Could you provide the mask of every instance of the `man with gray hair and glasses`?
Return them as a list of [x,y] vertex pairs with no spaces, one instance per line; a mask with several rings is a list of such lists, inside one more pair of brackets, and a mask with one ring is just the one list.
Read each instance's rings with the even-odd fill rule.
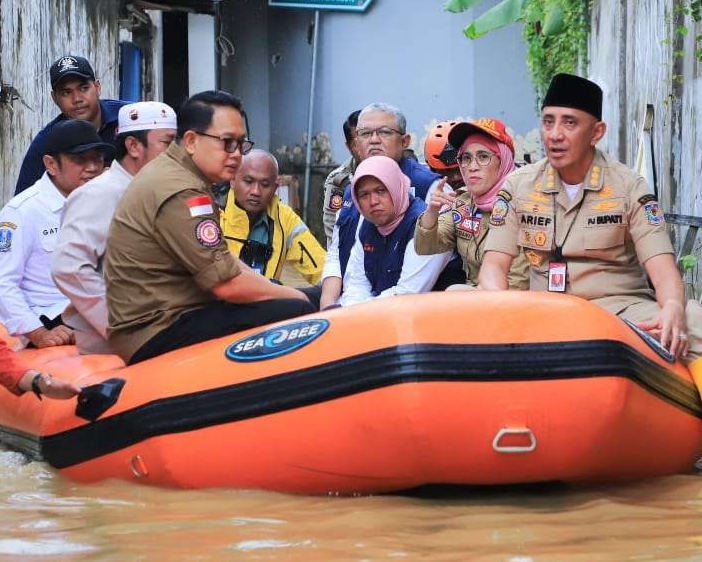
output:
[[[372,103],[361,110],[358,120],[356,135],[356,147],[361,160],[377,155],[386,156],[396,161],[402,171],[411,181],[410,192],[415,196],[425,200],[432,187],[439,184],[441,176],[433,172],[426,166],[412,159],[403,156],[403,151],[409,147],[410,136],[407,132],[405,115],[397,108],[386,103]],[[356,238],[360,215],[353,203],[349,186],[344,194],[342,206],[339,211],[329,247],[323,275],[322,294],[320,305],[322,309],[336,303],[342,291],[343,279],[351,251]]]

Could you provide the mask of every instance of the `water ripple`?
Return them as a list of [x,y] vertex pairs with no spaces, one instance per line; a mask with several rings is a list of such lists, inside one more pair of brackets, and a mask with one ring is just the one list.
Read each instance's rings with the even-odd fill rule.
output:
[[88,545],[67,542],[57,539],[47,539],[34,541],[30,541],[21,539],[0,539],[0,554],[15,555],[48,555],[75,554],[97,550],[93,547]]
[[314,547],[315,545],[312,540],[307,540],[299,542],[291,542],[279,540],[246,540],[248,541],[243,541],[232,546],[233,549],[241,551],[249,551],[269,549],[291,548],[300,547]]

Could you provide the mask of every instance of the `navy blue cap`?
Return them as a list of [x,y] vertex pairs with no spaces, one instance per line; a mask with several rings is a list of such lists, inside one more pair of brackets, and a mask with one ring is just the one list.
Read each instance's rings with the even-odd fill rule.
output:
[[106,143],[101,139],[93,125],[86,121],[74,119],[61,121],[51,128],[46,136],[44,144],[44,153],[52,155],[65,153],[70,154],[77,154],[93,150],[98,150],[102,152],[111,154],[114,150],[113,145]]
[[60,80],[67,76],[72,75],[95,81],[95,74],[90,64],[86,58],[78,56],[67,55],[61,57],[54,62],[50,68],[50,78],[52,90],[55,90],[56,86]]

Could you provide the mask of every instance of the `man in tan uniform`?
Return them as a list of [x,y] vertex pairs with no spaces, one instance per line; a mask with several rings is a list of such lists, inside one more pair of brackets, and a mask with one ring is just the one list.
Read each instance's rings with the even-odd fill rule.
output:
[[[506,289],[509,265],[521,246],[529,260],[531,289],[565,292],[590,300],[625,319],[631,320],[660,340],[662,345],[691,365],[692,372],[702,376],[702,307],[694,301],[685,302],[683,284],[675,263],[673,250],[660,207],[643,179],[628,168],[595,148],[607,128],[601,120],[602,91],[595,83],[573,75],[559,74],[552,81],[542,106],[542,136],[547,158],[540,162],[520,169],[508,178],[493,209],[485,256],[479,278],[480,288],[494,290]],[[655,289],[649,288],[647,275]]]
[[337,213],[342,207],[344,193],[351,181],[352,175],[361,158],[355,143],[356,131],[360,109],[350,114],[343,125],[346,146],[351,156],[325,178],[324,189],[323,222],[327,239],[327,248],[330,244]]
[[212,184],[234,179],[242,157],[254,144],[246,139],[240,101],[226,92],[208,91],[191,96],[178,113],[177,139],[167,150],[143,168],[133,180],[118,205],[109,231],[104,270],[109,318],[108,343],[127,363],[135,363],[175,349],[249,328],[311,312],[313,308],[305,296],[295,289],[274,284],[242,264],[229,252],[220,228],[219,210],[213,201]]

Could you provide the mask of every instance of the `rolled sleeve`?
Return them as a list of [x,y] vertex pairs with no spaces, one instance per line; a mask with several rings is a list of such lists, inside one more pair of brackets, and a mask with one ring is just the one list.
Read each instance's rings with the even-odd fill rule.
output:
[[202,197],[202,192],[195,190],[184,190],[166,200],[161,206],[156,216],[154,227],[154,235],[164,249],[170,252],[193,277],[198,286],[204,290],[209,291],[214,287],[240,274],[240,268],[237,260],[228,249],[221,230],[218,212],[213,202],[211,213],[192,215],[187,202],[193,198]]
[[415,250],[418,255],[427,255],[440,253],[455,250],[456,241],[453,221],[451,212],[445,212],[439,215],[437,223],[432,229],[426,229],[420,225],[423,214],[418,218],[417,224],[415,230],[414,242]]
[[666,226],[663,213],[658,202],[649,190],[644,179],[640,177],[631,192],[630,209],[630,234],[634,243],[638,259],[641,265],[654,256],[668,253],[673,254],[674,252]]
[[[515,192],[509,189],[509,178],[505,184],[506,188],[502,190],[503,195],[498,196],[490,218],[490,227],[486,238],[485,247],[485,252],[494,251],[507,254],[515,257],[519,255],[520,251],[518,240],[519,224],[513,197],[511,194]],[[507,210],[503,213],[499,212],[502,208]]]

